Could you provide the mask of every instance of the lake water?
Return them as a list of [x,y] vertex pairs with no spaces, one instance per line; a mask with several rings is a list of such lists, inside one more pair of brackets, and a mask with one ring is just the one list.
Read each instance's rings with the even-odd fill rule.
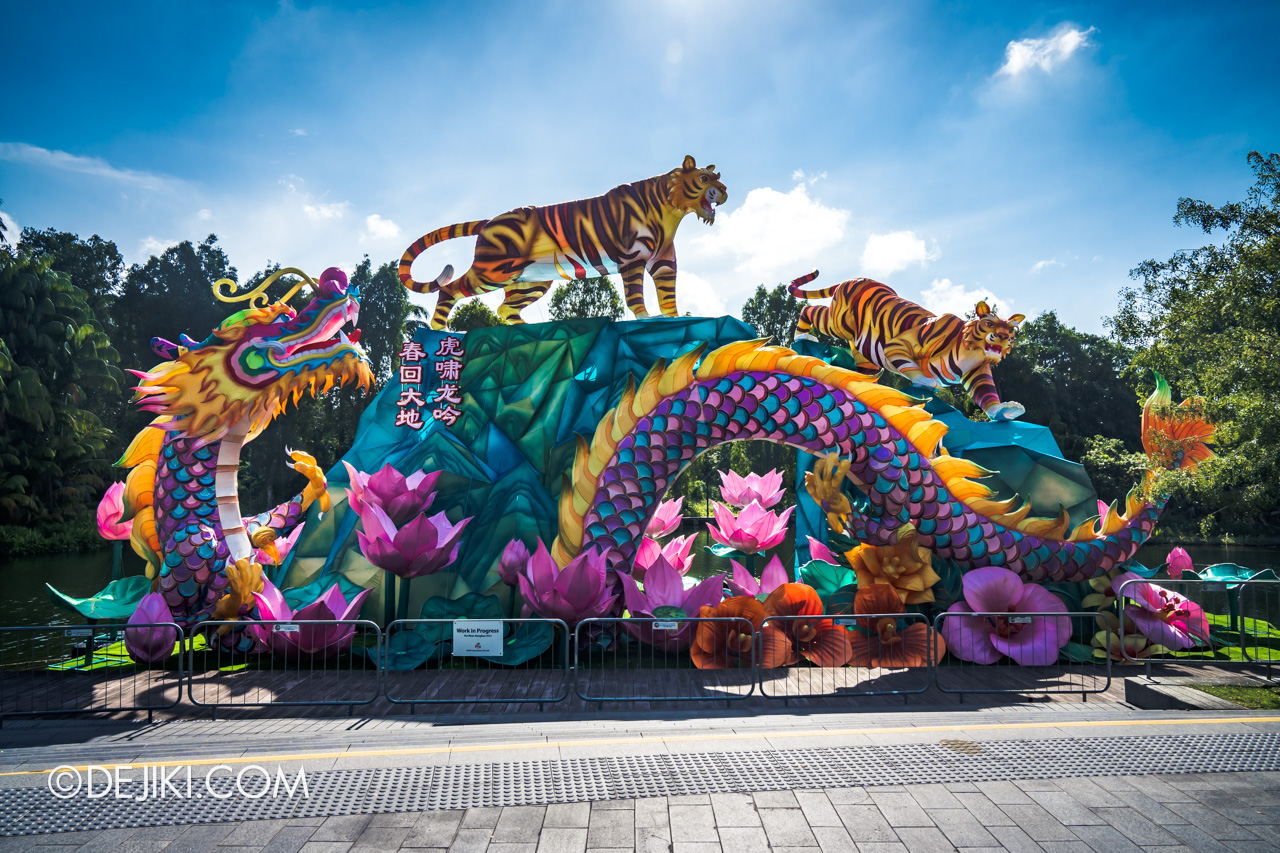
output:
[[[78,624],[83,621],[77,615],[53,604],[47,593],[46,583],[71,596],[87,597],[103,589],[110,580],[111,549],[48,557],[27,558],[0,563],[0,625]],[[1280,547],[1186,546],[1198,570],[1214,563],[1232,562],[1255,570],[1271,569],[1280,575]],[[732,570],[728,560],[707,553],[703,546],[712,542],[704,531],[698,533],[694,548],[694,563],[689,575],[700,578]],[[1171,546],[1155,546],[1140,548],[1137,557],[1145,565],[1154,567],[1164,562]],[[124,563],[125,574],[141,574],[143,563],[126,548]],[[794,553],[788,541],[774,551],[786,566],[790,566]],[[763,569],[764,559],[757,560],[757,573]]]

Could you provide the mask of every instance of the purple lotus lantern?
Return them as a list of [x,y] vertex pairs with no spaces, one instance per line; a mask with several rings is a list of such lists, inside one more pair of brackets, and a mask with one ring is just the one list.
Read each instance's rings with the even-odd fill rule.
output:
[[265,622],[299,622],[297,631],[275,632],[270,625],[250,627],[250,631],[260,645],[275,654],[290,657],[303,655],[325,657],[340,653],[352,645],[355,629],[354,625],[329,624],[325,625],[306,625],[307,620],[328,621],[348,621],[357,619],[364,600],[371,590],[367,588],[348,601],[336,583],[315,601],[295,612],[290,609],[280,592],[270,581],[264,579],[264,591],[253,593],[258,608],[259,618]]
[[1170,578],[1176,580],[1181,579],[1185,573],[1195,577],[1194,564],[1188,552],[1183,547],[1175,547],[1169,553],[1167,559],[1167,571]]
[[540,539],[537,548],[528,564],[526,572],[518,578],[520,589],[528,608],[544,618],[562,619],[571,629],[584,619],[606,616],[614,610],[618,596],[608,576],[608,560],[606,554],[595,549],[586,550],[569,562],[563,569],[559,569]]
[[1130,571],[1117,575],[1111,584],[1118,596],[1125,582],[1135,581],[1124,588],[1124,595],[1131,603],[1124,606],[1124,615],[1148,639],[1157,644],[1176,651],[1189,649],[1201,643],[1209,644],[1210,628],[1204,609],[1181,594],[1154,584],[1139,581],[1140,577]]
[[372,475],[359,471],[344,461],[352,485],[347,491],[350,507],[362,517],[366,506],[375,505],[381,508],[396,526],[402,525],[429,509],[435,498],[435,487],[441,472],[426,473],[418,470],[407,477],[388,464]]
[[499,575],[503,583],[512,587],[518,587],[519,578],[524,572],[530,561],[532,555],[523,542],[514,538],[503,550],[499,563]]
[[730,561],[733,568],[732,576],[726,582],[727,587],[734,596],[758,597],[769,594],[784,584],[791,582],[788,574],[778,557],[774,555],[766,565],[758,581],[747,567],[735,560]]
[[163,596],[157,591],[143,596],[134,612],[128,619],[128,625],[149,626],[126,628],[124,632],[125,646],[131,658],[138,663],[150,664],[164,660],[173,654],[174,647],[178,640],[177,629],[162,626],[172,622],[173,617]]
[[344,461],[350,477],[349,506],[359,514],[363,530],[356,534],[362,553],[372,564],[400,578],[398,593],[389,581],[384,596],[384,617],[386,622],[407,617],[410,579],[439,572],[456,561],[462,533],[471,518],[465,518],[456,524],[450,523],[444,511],[428,517],[426,511],[436,499],[434,489],[441,472],[426,473],[419,471],[405,477],[389,464],[371,476],[359,471]]
[[[706,579],[689,589],[684,588],[682,573],[660,555],[646,571],[642,588],[632,576],[620,574],[619,579],[622,584],[625,604],[630,617],[641,619],[668,619],[675,620],[699,616],[702,607],[715,607],[723,598],[724,574],[717,575]],[[673,651],[689,648],[697,622],[677,622],[674,630],[663,629],[656,623],[645,621],[623,621],[621,626],[632,636],[644,643],[666,651]]]

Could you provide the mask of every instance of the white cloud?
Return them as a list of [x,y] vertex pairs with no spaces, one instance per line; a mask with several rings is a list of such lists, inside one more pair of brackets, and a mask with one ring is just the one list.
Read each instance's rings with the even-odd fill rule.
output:
[[366,233],[361,235],[362,240],[367,239],[376,241],[393,239],[399,237],[401,233],[400,227],[392,220],[386,219],[375,213],[366,217]]
[[304,137],[308,135],[307,130],[300,128],[295,128],[288,131],[291,135]]
[[1005,62],[996,74],[1016,77],[1033,69],[1037,68],[1046,73],[1050,73],[1054,67],[1064,61],[1077,51],[1094,43],[1088,37],[1097,31],[1094,27],[1083,30],[1065,24],[1060,26],[1048,37],[1036,39],[1032,38],[1009,42],[1005,52]]
[[1038,274],[1047,268],[1053,266],[1064,266],[1064,263],[1056,259],[1038,260],[1031,268],[1030,272],[1034,274]]
[[928,261],[936,260],[940,254],[936,246],[932,248],[927,247],[925,240],[911,231],[900,231],[884,234],[872,234],[868,236],[861,258],[862,272],[868,276],[886,275],[905,269],[914,264],[927,265]]
[[801,169],[795,169],[791,176],[792,180],[801,183],[805,183],[813,185],[827,177],[827,172],[824,171],[817,174],[807,173]]
[[[688,271],[677,271],[677,309],[682,314],[687,311],[696,316],[717,317],[726,314],[726,305],[717,293],[715,287],[704,278]],[[658,311],[657,305],[650,303],[649,307],[651,311]],[[651,294],[647,298],[654,298]]]
[[21,237],[21,227],[15,219],[10,215],[0,210],[0,222],[3,222],[4,228],[3,238],[7,246],[15,246]]
[[60,171],[70,172],[104,178],[138,186],[145,189],[160,189],[177,187],[181,183],[173,179],[139,171],[116,168],[100,158],[75,155],[63,151],[47,149],[23,143],[5,143],[0,143],[0,160]]
[[[697,252],[713,257],[731,256],[735,263],[735,271],[768,280],[778,277],[790,278],[811,268],[814,254],[840,243],[851,212],[826,206],[808,196],[806,185],[800,184],[786,194],[767,187],[753,189],[747,195],[741,207],[729,213],[720,214],[709,232],[695,237],[690,243]],[[699,227],[693,217],[689,217],[684,229]]]
[[934,280],[928,289],[922,293],[921,305],[936,314],[947,313],[962,317],[973,311],[978,301],[986,301],[992,307],[1007,317],[1014,301],[997,297],[990,289],[979,287],[968,290],[946,278]]
[[141,241],[139,249],[144,259],[153,256],[159,256],[168,248],[177,244],[181,241],[175,240],[158,238],[149,235]]
[[198,211],[196,215],[197,220],[202,221],[210,221],[213,217],[213,212],[206,208]]
[[322,203],[310,204],[304,204],[303,211],[308,218],[314,220],[322,220],[339,219],[343,217],[350,203],[345,201],[326,204]]

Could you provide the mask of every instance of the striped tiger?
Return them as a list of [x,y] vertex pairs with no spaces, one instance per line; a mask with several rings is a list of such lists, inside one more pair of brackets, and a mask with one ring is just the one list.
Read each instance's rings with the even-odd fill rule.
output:
[[[520,311],[540,298],[556,279],[586,278],[588,271],[601,275],[619,273],[623,279],[626,305],[637,318],[649,317],[642,292],[646,269],[654,281],[662,314],[676,316],[676,260],[673,239],[681,220],[691,211],[707,224],[714,222],[715,206],[726,202],[727,192],[714,165],[698,169],[693,156],[686,156],[681,167],[648,179],[618,186],[601,196],[549,206],[516,208],[490,219],[449,225],[426,234],[403,253],[397,274],[406,288],[421,293],[440,292],[431,322],[432,328],[444,328],[456,300],[504,288],[506,293],[497,315],[508,323],[522,323]],[[478,237],[471,267],[460,278],[450,281],[454,269],[449,265],[434,281],[420,282],[412,279],[411,264],[425,249],[444,240],[473,235]]]
[[1012,420],[1023,414],[1026,409],[1018,403],[1000,401],[990,369],[1011,350],[1024,315],[1018,313],[1005,320],[996,316],[984,300],[976,303],[976,318],[967,322],[952,314],[935,315],[922,307],[898,296],[889,286],[867,278],[849,280],[821,290],[804,291],[801,287],[817,278],[816,270],[791,282],[789,293],[804,300],[834,297],[829,306],[805,306],[800,312],[796,336],[807,335],[811,330],[848,341],[855,356],[865,364],[897,373],[916,385],[935,389],[960,383],[973,400],[993,421]]

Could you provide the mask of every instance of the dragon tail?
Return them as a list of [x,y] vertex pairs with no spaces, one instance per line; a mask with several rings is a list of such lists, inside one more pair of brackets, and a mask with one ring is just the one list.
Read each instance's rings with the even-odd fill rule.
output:
[[1177,406],[1173,406],[1170,386],[1157,371],[1155,390],[1145,403],[1142,418],[1142,443],[1154,469],[1176,470],[1195,466],[1215,455],[1207,445],[1213,441],[1215,428],[1204,416],[1204,402],[1202,398],[1189,398]]
[[820,272],[816,269],[790,282],[788,292],[795,297],[806,300],[814,300],[832,297],[839,288],[839,284],[817,290],[807,291],[802,289],[804,285],[816,279]]
[[435,230],[425,235],[408,247],[403,254],[398,267],[398,276],[402,284],[411,291],[422,293],[433,293],[442,289],[451,278],[453,273],[453,267],[448,264],[436,279],[424,283],[412,279],[411,267],[415,259],[428,248],[438,243],[459,237],[474,236],[489,220],[480,220],[450,225]]

